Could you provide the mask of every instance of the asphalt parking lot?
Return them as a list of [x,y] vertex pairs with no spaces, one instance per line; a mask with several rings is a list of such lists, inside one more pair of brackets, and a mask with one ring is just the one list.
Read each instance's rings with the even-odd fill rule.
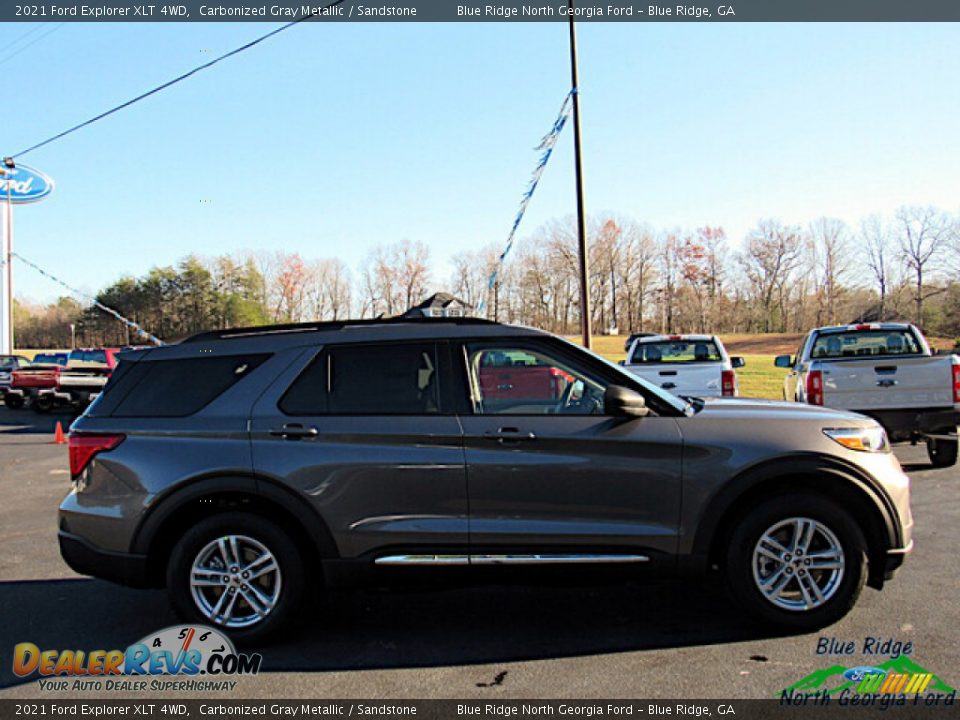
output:
[[[706,586],[660,583],[639,586],[566,589],[513,587],[405,592],[342,592],[312,610],[295,637],[262,649],[264,660],[261,675],[239,679],[238,690],[227,697],[450,698],[767,698],[818,669],[833,665],[872,665],[888,658],[864,656],[860,651],[867,637],[913,643],[911,659],[953,686],[960,686],[960,582],[956,552],[960,544],[960,472],[956,469],[932,470],[922,447],[899,446],[895,451],[913,479],[916,549],[903,569],[881,594],[867,588],[855,610],[841,622],[818,633],[785,637],[770,635],[736,612],[719,591]],[[74,574],[59,558],[54,521],[59,501],[68,490],[67,448],[51,443],[56,420],[69,424],[69,416],[42,416],[0,408],[0,606],[3,620],[0,633],[0,697],[69,697],[69,693],[42,693],[35,680],[21,681],[11,673],[13,645],[29,640],[42,648],[102,649],[120,648],[176,621],[163,592],[127,589]],[[858,653],[848,658],[816,655],[820,637],[856,642]]]

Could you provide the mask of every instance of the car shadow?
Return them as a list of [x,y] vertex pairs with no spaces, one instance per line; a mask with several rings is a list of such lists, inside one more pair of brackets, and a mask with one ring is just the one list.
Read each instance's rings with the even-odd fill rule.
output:
[[[540,586],[498,586],[420,591],[339,591],[303,611],[300,625],[283,638],[263,647],[245,648],[263,653],[263,672],[304,672],[470,665],[703,645],[772,637],[778,634],[738,613],[712,585],[671,582],[567,588]],[[177,623],[164,591],[123,588],[91,578],[0,582],[0,603],[7,618],[17,618],[0,629],[0,647],[11,654],[16,643],[32,642],[42,649],[123,649],[152,632]],[[0,689],[28,681],[13,675],[11,661],[0,663]]]
[[79,415],[76,411],[68,408],[55,410],[47,414],[38,414],[29,409],[20,409],[12,410],[0,405],[0,434],[54,434],[57,422],[61,423],[65,433],[72,422]]

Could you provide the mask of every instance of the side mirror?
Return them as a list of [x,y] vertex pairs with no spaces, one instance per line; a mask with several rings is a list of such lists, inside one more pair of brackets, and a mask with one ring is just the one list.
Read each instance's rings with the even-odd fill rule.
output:
[[650,411],[647,407],[643,395],[627,387],[613,385],[607,388],[604,395],[604,402],[605,414],[612,416],[631,418],[646,417]]
[[740,368],[744,367],[746,363],[744,358],[739,356],[731,357],[731,363],[733,368]]
[[782,368],[793,368],[793,363],[792,359],[790,355],[780,355],[775,358],[775,366]]

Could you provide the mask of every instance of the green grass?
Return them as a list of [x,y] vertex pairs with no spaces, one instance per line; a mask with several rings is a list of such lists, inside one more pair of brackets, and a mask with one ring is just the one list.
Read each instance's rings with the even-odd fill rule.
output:
[[774,355],[743,355],[747,364],[743,367],[737,370],[741,396],[782,400],[783,386],[786,370],[774,366]]

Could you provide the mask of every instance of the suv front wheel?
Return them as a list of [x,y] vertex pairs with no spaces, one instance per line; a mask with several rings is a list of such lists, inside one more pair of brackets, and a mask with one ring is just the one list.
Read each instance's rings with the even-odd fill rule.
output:
[[824,497],[808,494],[790,494],[764,501],[740,520],[732,534],[726,557],[727,579],[735,599],[751,614],[775,624],[797,630],[810,630],[823,627],[840,619],[853,607],[861,591],[867,576],[867,547],[862,531],[850,514]]
[[186,619],[225,630],[234,640],[241,642],[259,642],[273,636],[295,615],[304,593],[303,564],[296,544],[278,525],[258,515],[239,512],[230,512],[206,518],[188,530],[172,550],[167,571],[167,587],[174,607]]

